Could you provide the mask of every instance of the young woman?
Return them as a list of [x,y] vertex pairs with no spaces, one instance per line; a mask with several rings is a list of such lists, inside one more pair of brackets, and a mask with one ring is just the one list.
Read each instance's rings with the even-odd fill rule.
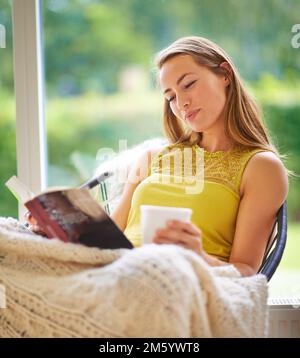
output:
[[[212,266],[232,264],[245,276],[255,274],[260,267],[278,210],[287,197],[288,189],[287,172],[276,149],[272,144],[262,121],[258,108],[247,92],[238,73],[229,57],[218,45],[207,39],[199,37],[185,37],[176,41],[157,55],[158,78],[164,98],[164,129],[170,144],[158,152],[149,151],[142,156],[131,171],[119,204],[111,216],[135,246],[141,245],[140,219],[140,205],[145,204],[153,205],[191,207],[193,211],[191,223],[176,221],[157,231],[153,239],[155,244],[176,244],[192,250],[200,255]],[[184,151],[188,147],[195,156],[200,150],[204,151],[204,185],[201,192],[187,193],[185,183],[174,183],[174,163],[170,159],[168,168],[169,181],[162,182],[154,179],[159,174],[163,174],[161,165],[173,151]]]
[[[229,57],[218,45],[207,39],[199,37],[185,37],[176,41],[157,55],[158,78],[164,98],[164,129],[170,145],[157,151],[149,151],[143,154],[131,170],[120,201],[111,216],[120,228],[136,247],[142,243],[140,227],[140,204],[167,206],[190,207],[193,211],[191,223],[179,221],[169,223],[167,227],[158,230],[152,241],[157,244],[175,244],[193,250],[212,266],[233,264],[243,276],[255,274],[260,267],[278,210],[287,197],[288,189],[287,172],[276,149],[272,144],[262,121],[258,108],[247,92],[238,73]],[[187,191],[186,181],[176,181],[178,172],[174,161],[170,159],[175,152],[185,152],[186,148],[192,152],[189,170],[197,171],[197,153],[204,153],[204,178],[202,191]],[[40,228],[32,226],[34,232]]]

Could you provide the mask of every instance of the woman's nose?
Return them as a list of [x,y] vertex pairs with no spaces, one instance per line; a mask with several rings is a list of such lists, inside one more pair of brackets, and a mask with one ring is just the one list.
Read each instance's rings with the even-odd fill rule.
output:
[[179,97],[178,95],[177,99],[177,103],[178,109],[182,111],[186,110],[189,106],[190,102],[188,98],[185,96],[184,96]]

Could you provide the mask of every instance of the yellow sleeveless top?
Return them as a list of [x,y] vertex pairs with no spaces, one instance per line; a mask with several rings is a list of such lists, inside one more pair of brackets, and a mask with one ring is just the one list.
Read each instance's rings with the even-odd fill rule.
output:
[[240,185],[243,173],[249,159],[255,154],[264,150],[245,147],[235,147],[228,151],[207,152],[196,144],[192,145],[180,143],[164,147],[152,161],[149,167],[147,178],[138,185],[133,195],[127,223],[124,233],[135,247],[140,246],[142,241],[140,224],[141,220],[140,211],[140,205],[152,205],[191,208],[193,211],[191,221],[202,230],[203,247],[206,252],[224,261],[228,262],[234,237],[237,216],[240,199]]

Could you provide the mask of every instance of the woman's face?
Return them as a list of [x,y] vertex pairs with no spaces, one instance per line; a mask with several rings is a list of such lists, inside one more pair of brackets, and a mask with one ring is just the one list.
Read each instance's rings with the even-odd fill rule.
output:
[[198,132],[211,131],[209,130],[224,123],[224,111],[226,100],[226,91],[229,81],[225,75],[217,75],[205,67],[196,63],[190,55],[178,55],[164,63],[160,71],[160,82],[165,98],[169,103],[171,109],[175,116],[182,119],[193,131]]

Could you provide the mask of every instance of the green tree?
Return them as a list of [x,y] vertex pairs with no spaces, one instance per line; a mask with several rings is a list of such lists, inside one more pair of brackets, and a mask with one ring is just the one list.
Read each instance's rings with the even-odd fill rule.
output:
[[118,74],[125,64],[136,63],[144,64],[150,56],[152,49],[148,39],[135,31],[127,11],[120,10],[117,5],[103,2],[92,2],[87,6],[80,0],[69,2],[63,11],[55,12],[48,9],[51,2],[47,0],[44,5],[44,16],[46,75],[48,88],[55,93],[58,89],[63,94],[74,94],[91,89],[107,92],[116,91]]

